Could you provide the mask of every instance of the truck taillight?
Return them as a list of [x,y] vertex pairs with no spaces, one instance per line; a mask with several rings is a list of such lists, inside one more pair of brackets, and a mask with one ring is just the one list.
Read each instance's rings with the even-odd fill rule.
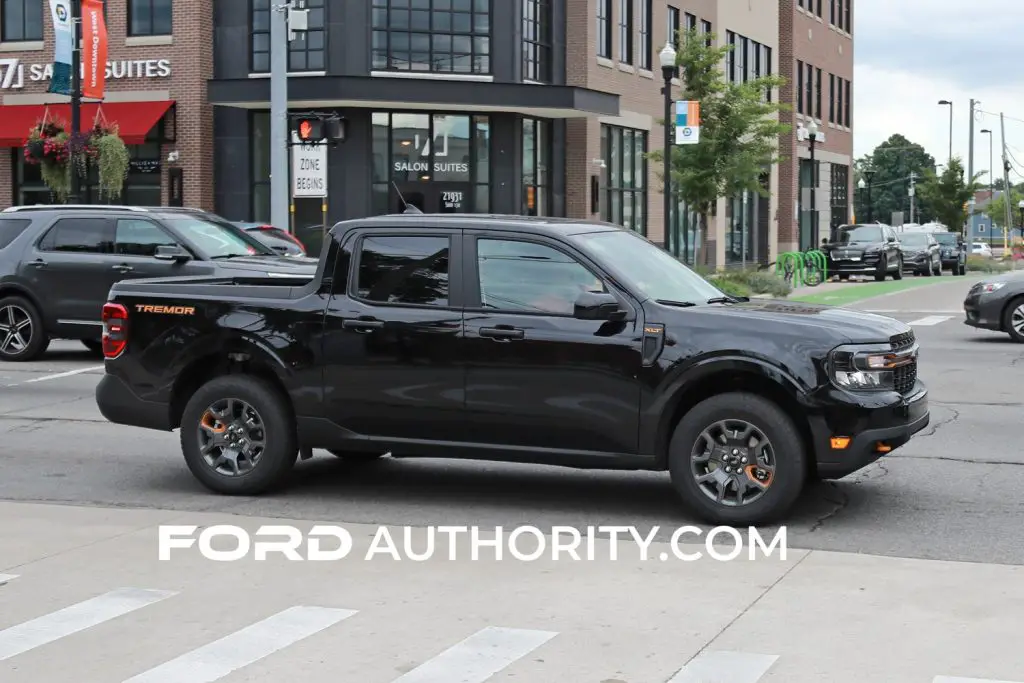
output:
[[103,332],[102,341],[103,352],[106,359],[113,359],[120,355],[124,350],[127,344],[128,336],[127,330],[128,324],[128,311],[123,305],[114,303],[107,303],[103,306],[102,313]]

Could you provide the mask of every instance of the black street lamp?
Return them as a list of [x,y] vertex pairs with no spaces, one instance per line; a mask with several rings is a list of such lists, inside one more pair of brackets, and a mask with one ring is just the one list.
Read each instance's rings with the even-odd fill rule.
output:
[[816,191],[818,184],[818,170],[816,165],[815,148],[818,136],[819,128],[815,119],[811,118],[806,128],[809,136],[809,153],[811,169],[810,206],[811,219],[812,223],[811,238],[811,242],[812,248],[816,248],[819,243],[819,222],[817,218],[816,207]]
[[952,161],[952,149],[953,127],[953,102],[948,100],[941,100],[937,103],[941,106],[949,106],[949,154],[948,161]]
[[859,189],[867,189],[867,223],[873,222],[872,186],[872,179],[875,174],[875,170],[870,167],[866,167],[861,171],[862,177],[858,185]]
[[[674,248],[672,236],[675,226],[669,222],[672,215],[672,194],[671,163],[673,119],[671,82],[676,72],[676,64],[677,54],[670,37],[659,54],[659,59],[663,74],[664,118],[664,147],[663,151],[664,159],[664,218],[665,234],[664,239],[666,250],[672,253]],[[688,237],[684,229],[684,262],[687,262],[688,244]]]
[[[81,0],[72,0],[72,8],[71,17],[74,41],[72,52],[71,79],[71,136],[77,147],[79,142],[78,138],[81,133],[81,42],[82,38],[81,15]],[[82,186],[80,174],[72,169],[71,176],[71,186],[68,198],[68,203],[73,204],[81,203]],[[68,162],[73,163],[73,159]]]

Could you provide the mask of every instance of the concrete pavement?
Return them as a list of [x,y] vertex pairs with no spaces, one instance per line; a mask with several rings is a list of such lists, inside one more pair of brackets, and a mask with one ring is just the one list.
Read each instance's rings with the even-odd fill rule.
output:
[[411,561],[408,553],[427,549],[425,529],[412,529],[408,551],[400,529],[391,528],[402,559],[365,556],[379,527],[345,523],[355,545],[348,558],[334,562],[288,562],[276,555],[264,561],[210,562],[194,550],[175,551],[166,562],[157,558],[159,524],[236,524],[253,533],[263,524],[293,524],[307,532],[312,522],[161,510],[134,510],[0,503],[0,573],[15,575],[0,590],[0,679],[7,683],[144,683],[274,682],[288,680],[372,683],[473,683],[507,681],[594,683],[860,683],[864,681],[939,682],[944,675],[994,681],[1024,680],[1024,654],[1018,646],[1019,609],[1024,602],[1024,570],[1020,567],[887,558],[847,553],[797,551],[755,559],[680,561],[668,544],[654,544],[645,563],[634,546],[619,543],[619,561],[610,561],[606,541],[598,541],[594,560],[493,561],[485,550],[478,561],[468,560],[467,544],[456,544],[460,559],[451,560],[444,542],[427,560]]

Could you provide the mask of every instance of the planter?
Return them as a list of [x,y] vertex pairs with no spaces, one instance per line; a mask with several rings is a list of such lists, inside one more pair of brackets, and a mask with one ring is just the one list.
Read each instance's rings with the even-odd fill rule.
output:
[[31,131],[24,145],[26,162],[41,165],[41,178],[59,201],[65,201],[70,192],[71,174],[76,171],[81,177],[87,177],[91,170],[95,169],[101,196],[105,198],[116,198],[121,195],[130,164],[130,155],[115,126],[95,124],[93,128],[76,135],[69,135],[64,125],[43,119]]

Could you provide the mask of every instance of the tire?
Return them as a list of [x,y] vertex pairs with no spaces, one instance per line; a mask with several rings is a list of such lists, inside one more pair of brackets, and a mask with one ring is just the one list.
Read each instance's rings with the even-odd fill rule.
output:
[[[257,495],[281,486],[297,460],[298,452],[295,419],[284,396],[266,381],[248,375],[229,375],[215,378],[198,389],[189,401],[183,413],[180,435],[181,448],[187,465],[195,477],[206,487],[214,492],[229,495]],[[201,425],[208,410],[219,401],[234,399],[245,403],[255,410],[262,424],[265,446],[259,458],[247,473],[230,475],[219,472],[207,462],[201,451]]]
[[933,266],[933,272],[935,276],[942,276],[943,273],[941,265],[941,261],[936,260]]
[[902,258],[899,258],[897,264],[897,270],[893,273],[893,277],[894,281],[903,279],[903,262]]
[[345,451],[332,449],[328,451],[336,457],[347,461],[359,463],[371,462],[382,458],[384,454],[380,454],[371,452],[367,452]]
[[[685,507],[708,523],[740,526],[768,524],[775,521],[789,510],[800,496],[807,478],[807,456],[804,444],[792,419],[773,402],[754,394],[736,392],[713,396],[691,409],[676,426],[669,445],[668,462],[672,482]],[[744,420],[767,436],[774,452],[775,468],[771,483],[759,498],[744,505],[732,506],[721,504],[710,498],[698,482],[691,466],[691,453],[702,441],[702,432],[721,420]]]
[[[0,360],[11,362],[26,362],[38,359],[48,348],[50,340],[45,330],[43,321],[35,306],[30,301],[14,295],[0,299],[0,323],[3,327],[0,331]],[[9,324],[9,316],[13,313],[16,325],[24,325],[18,334],[25,342],[24,346],[16,349],[12,347],[18,342],[12,340],[7,340],[7,328]],[[29,329],[29,338],[24,340],[25,329]]]
[[1020,311],[1019,315],[1024,316],[1024,296],[1019,296],[1010,301],[1003,313],[1002,322],[1003,329],[1015,343],[1024,343],[1024,334],[1016,331],[1013,326],[1013,320],[1015,311]]

